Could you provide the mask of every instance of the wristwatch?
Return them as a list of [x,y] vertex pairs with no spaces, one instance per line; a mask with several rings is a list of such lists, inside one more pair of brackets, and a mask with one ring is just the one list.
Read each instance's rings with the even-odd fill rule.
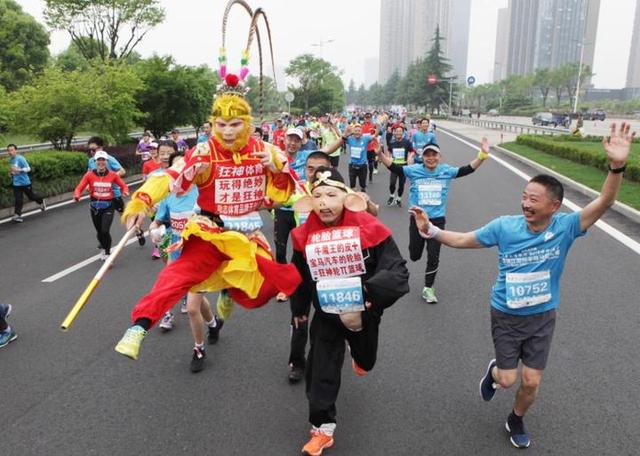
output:
[[611,166],[612,165],[608,164],[608,171],[614,174],[616,174],[623,173],[626,169],[626,162],[622,167],[618,168],[611,168]]

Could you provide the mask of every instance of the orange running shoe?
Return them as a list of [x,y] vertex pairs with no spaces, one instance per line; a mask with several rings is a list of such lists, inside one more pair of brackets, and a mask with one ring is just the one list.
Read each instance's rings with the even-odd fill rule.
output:
[[311,433],[311,438],[305,445],[302,450],[302,453],[309,456],[320,456],[325,448],[329,448],[333,446],[334,442],[333,436],[327,434],[316,428],[312,428]]
[[354,372],[359,376],[365,376],[367,373],[367,371],[363,369],[352,359],[352,367]]

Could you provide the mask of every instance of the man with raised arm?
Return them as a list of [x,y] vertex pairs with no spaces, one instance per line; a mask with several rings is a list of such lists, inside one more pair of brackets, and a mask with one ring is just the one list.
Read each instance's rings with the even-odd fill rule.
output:
[[490,361],[487,370],[480,382],[480,395],[486,401],[491,401],[498,387],[509,388],[518,380],[518,364],[521,359],[520,385],[517,391],[514,404],[505,426],[515,447],[526,448],[530,445],[530,436],[523,423],[523,417],[535,400],[549,353],[560,295],[560,280],[569,249],[576,238],[582,236],[614,203],[621,184],[634,133],[629,133],[630,125],[623,123],[617,132],[615,124],[611,124],[611,136],[603,138],[603,144],[609,163],[609,172],[598,197],[578,212],[568,213],[559,212],[563,198],[563,185],[552,176],[538,175],[530,180],[523,191],[521,202],[522,215],[501,216],[479,229],[464,233],[443,230],[431,224],[424,210],[416,206],[410,209],[420,233],[424,238],[435,238],[445,245],[456,248],[477,248],[497,246],[499,251],[499,273],[492,290],[491,305],[491,324],[496,358]]

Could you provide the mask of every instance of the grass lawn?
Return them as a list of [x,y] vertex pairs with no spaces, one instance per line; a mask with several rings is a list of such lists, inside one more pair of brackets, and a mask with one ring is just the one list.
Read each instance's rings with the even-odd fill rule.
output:
[[[555,143],[560,144],[564,144],[569,145],[578,149],[587,150],[593,153],[600,154],[604,154],[603,145],[599,142],[582,142],[574,141],[576,142],[560,141],[556,140]],[[629,159],[640,163],[640,143],[634,143],[633,142]]]
[[[605,179],[607,173],[596,168],[589,166],[580,164],[542,152],[528,146],[518,144],[514,142],[502,144],[502,147],[549,168],[565,176],[599,192]],[[618,196],[619,201],[640,211],[640,183],[631,182],[627,180],[624,180]],[[592,147],[600,147],[599,151],[602,152],[602,145],[591,143],[571,143],[572,146],[576,145]],[[633,152],[636,159],[640,160],[640,145],[634,143],[634,148]]]

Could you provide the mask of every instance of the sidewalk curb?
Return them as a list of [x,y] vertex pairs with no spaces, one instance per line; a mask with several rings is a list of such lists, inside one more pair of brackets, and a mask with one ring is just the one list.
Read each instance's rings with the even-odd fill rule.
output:
[[[70,201],[73,199],[73,192],[68,192],[62,194],[50,196],[45,198],[48,206],[54,205],[60,203]],[[0,222],[13,216],[14,212],[14,207],[7,207],[9,208],[0,209]],[[33,201],[29,201],[23,205],[23,214],[35,210],[39,210],[39,205]],[[142,174],[129,176],[124,178],[125,183],[129,184],[129,183],[138,181],[142,179]]]
[[[581,194],[590,198],[596,198],[600,193],[555,171],[545,166],[502,147],[498,145],[493,145],[491,147],[521,163],[528,165],[546,174],[552,175],[564,184]],[[616,201],[611,209],[623,216],[637,223],[640,223],[640,211],[637,210],[623,203]],[[448,132],[460,136],[470,141],[477,142],[477,140],[468,137],[446,128],[442,129]]]

